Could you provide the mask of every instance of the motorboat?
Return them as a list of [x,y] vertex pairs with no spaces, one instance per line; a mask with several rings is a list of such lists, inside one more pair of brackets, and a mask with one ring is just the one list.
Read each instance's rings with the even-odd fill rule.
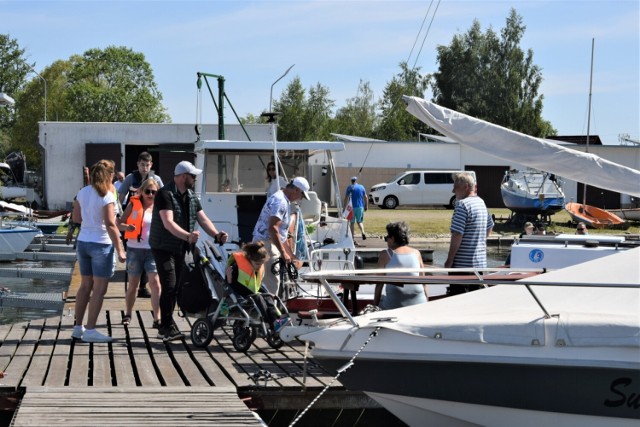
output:
[[613,213],[593,206],[572,202],[566,204],[565,208],[575,223],[583,222],[588,226],[592,228],[624,228],[628,226],[625,221]]
[[41,230],[35,227],[26,225],[15,225],[5,224],[0,218],[0,255],[22,253],[31,243],[35,237],[42,234]]
[[565,196],[556,175],[532,169],[524,170],[514,170],[506,171],[500,187],[503,201],[507,208],[516,213],[520,213],[538,215],[538,214],[551,215],[563,209],[565,201]]
[[640,208],[622,208],[620,209],[610,209],[607,211],[626,221],[631,221],[640,222]]
[[0,162],[0,200],[10,200],[23,199],[41,205],[42,201],[39,195],[34,189],[19,182],[14,174],[10,165],[4,162]]
[[[327,200],[333,200],[338,212],[342,211],[340,193],[331,152],[344,150],[344,143],[322,141],[300,142],[277,142],[277,150],[274,141],[243,141],[203,140],[196,143],[196,166],[204,170],[204,179],[198,191],[202,207],[207,216],[213,219],[218,229],[228,232],[229,240],[225,247],[227,251],[237,250],[243,243],[252,241],[252,232],[267,198],[266,191],[266,165],[277,156],[279,175],[291,180],[295,176],[305,176],[311,184],[310,200],[302,200],[292,207],[296,211],[299,224],[292,233],[297,249],[297,257],[304,262],[300,272],[329,269],[353,270],[355,266],[355,248],[348,221],[341,217],[333,217],[328,214]],[[285,280],[285,285],[281,287],[281,298],[285,300],[290,311],[309,310],[325,303],[332,307],[331,302],[319,286],[303,284],[301,280]]]
[[[636,426],[640,418],[640,272],[638,268],[639,247],[577,265],[473,292],[413,306],[352,317],[344,310],[342,320],[318,322],[314,325],[285,327],[280,333],[284,341],[297,339],[311,343],[313,359],[331,371],[347,389],[363,391],[410,426],[541,426]],[[308,274],[323,281],[328,275],[325,271]]]

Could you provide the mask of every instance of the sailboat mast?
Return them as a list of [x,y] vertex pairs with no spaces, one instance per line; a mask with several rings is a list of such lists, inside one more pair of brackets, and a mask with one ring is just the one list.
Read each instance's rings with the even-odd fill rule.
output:
[[[586,147],[586,152],[589,153],[590,124],[591,111],[592,99],[592,89],[593,73],[594,51],[594,46],[595,40],[593,37],[592,40],[591,63],[590,74],[589,95],[588,104],[588,117],[587,124]],[[583,206],[587,207],[586,206],[587,202],[586,196],[587,192],[587,186],[586,182],[583,186]]]

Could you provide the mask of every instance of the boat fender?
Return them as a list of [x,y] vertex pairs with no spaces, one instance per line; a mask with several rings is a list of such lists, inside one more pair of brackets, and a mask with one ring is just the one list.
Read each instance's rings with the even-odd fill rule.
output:
[[354,266],[356,270],[363,269],[365,268],[364,261],[361,255],[356,255],[354,259]]
[[584,243],[584,247],[594,248],[599,246],[599,242],[596,240],[586,240]]

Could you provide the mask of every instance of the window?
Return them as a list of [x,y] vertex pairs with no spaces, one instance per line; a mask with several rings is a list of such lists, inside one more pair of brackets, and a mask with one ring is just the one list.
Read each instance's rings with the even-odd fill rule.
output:
[[451,173],[424,173],[424,179],[426,184],[453,184],[453,177]]
[[401,185],[415,185],[420,183],[420,173],[412,173],[405,175],[398,183]]

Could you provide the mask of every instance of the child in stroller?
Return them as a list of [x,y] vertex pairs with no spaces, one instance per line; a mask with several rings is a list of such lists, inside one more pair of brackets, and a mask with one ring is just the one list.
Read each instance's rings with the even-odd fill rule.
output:
[[213,340],[213,330],[226,324],[233,327],[233,346],[238,351],[246,352],[257,336],[264,337],[272,348],[280,348],[284,343],[279,337],[278,330],[289,322],[288,313],[285,306],[279,298],[268,293],[261,283],[264,272],[264,263],[269,256],[262,243],[244,245],[242,252],[236,252],[227,258],[226,253],[207,241],[203,241],[206,255],[203,259],[204,271],[212,296],[212,302],[206,312],[205,316],[197,319],[192,326],[191,337],[193,344],[198,347],[205,347]]
[[265,269],[264,265],[269,256],[263,242],[245,244],[240,252],[233,252],[227,263],[226,278],[227,282],[230,286],[240,297],[252,299],[258,308],[261,314],[263,319],[267,321],[271,328],[271,333],[277,333],[282,327],[288,323],[289,318],[287,314],[283,316],[276,306],[275,300],[275,296],[269,293],[262,285]]

